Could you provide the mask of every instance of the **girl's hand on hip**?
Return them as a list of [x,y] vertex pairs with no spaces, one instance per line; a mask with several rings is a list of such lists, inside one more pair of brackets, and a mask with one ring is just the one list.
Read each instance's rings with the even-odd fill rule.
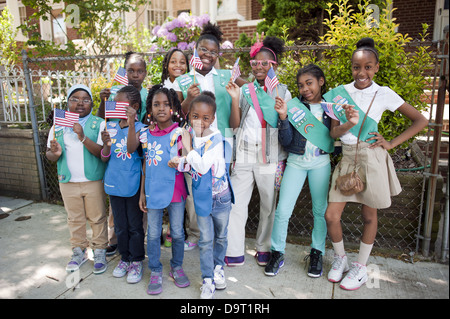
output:
[[391,142],[385,140],[383,136],[377,132],[371,132],[370,135],[375,135],[365,141],[368,142],[372,140],[373,140],[377,141],[373,143],[368,147],[374,149],[375,148],[379,146],[383,147],[385,150],[389,150],[393,148]]

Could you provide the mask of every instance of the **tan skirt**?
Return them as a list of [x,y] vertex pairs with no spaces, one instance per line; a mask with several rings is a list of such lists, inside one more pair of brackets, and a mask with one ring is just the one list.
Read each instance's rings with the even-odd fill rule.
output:
[[398,195],[401,191],[401,186],[396,174],[394,166],[391,157],[385,149],[381,147],[377,147],[373,149],[369,149],[370,144],[360,141],[358,155],[358,173],[365,185],[364,190],[360,193],[348,196],[343,196],[335,186],[335,182],[338,176],[350,173],[353,169],[356,149],[356,145],[352,145],[342,144],[343,158],[334,170],[329,196],[329,202],[355,202],[379,209],[390,207],[391,203],[391,196]]

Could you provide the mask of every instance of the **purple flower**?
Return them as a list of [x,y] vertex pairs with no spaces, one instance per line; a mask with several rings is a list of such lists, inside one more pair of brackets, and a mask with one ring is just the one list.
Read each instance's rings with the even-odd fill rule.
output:
[[168,34],[166,36],[167,40],[168,40],[172,42],[176,42],[177,40],[177,35],[174,33],[168,32]]
[[156,35],[159,37],[166,37],[168,34],[169,33],[167,29],[163,27],[161,27],[158,31]]
[[185,22],[183,23],[188,23],[190,21],[190,17],[188,13],[187,12],[183,12],[179,14],[178,19],[179,20]]
[[184,42],[179,42],[178,45],[178,49],[183,50],[187,50],[188,48],[188,43]]
[[231,49],[233,48],[233,44],[229,41],[228,40],[224,42],[221,45],[221,49]]
[[156,25],[152,30],[152,34],[155,35],[157,35],[157,33],[161,27],[162,26]]

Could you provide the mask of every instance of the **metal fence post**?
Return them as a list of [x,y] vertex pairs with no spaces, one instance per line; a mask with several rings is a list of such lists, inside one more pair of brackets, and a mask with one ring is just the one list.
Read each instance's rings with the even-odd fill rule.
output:
[[43,200],[47,200],[47,191],[44,172],[43,165],[40,153],[40,147],[39,132],[33,96],[33,90],[31,78],[30,71],[28,67],[28,58],[26,50],[21,50],[22,57],[24,73],[29,104],[30,116],[32,125],[34,146],[37,164],[40,183],[41,192],[41,196]]

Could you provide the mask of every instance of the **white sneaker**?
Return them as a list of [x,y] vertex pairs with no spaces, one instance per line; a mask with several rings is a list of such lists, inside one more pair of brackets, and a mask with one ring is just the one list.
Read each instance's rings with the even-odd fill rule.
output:
[[219,265],[216,265],[214,271],[214,280],[215,288],[219,290],[225,289],[227,285],[226,284],[226,279],[224,273],[223,267]]
[[113,277],[120,278],[126,275],[127,274],[130,263],[122,260],[120,260],[118,264],[114,270],[113,271]]
[[203,280],[203,284],[201,288],[201,294],[200,298],[203,299],[214,299],[215,287],[213,280],[210,278],[206,278]]
[[333,264],[332,262],[331,268],[328,274],[328,280],[332,282],[338,282],[342,279],[343,273],[348,271],[350,269],[349,268],[346,255],[342,256],[335,254],[334,257]]
[[343,280],[342,281],[340,285],[340,287],[346,290],[356,290],[360,288],[368,279],[367,272],[367,267],[356,262],[353,262],[350,270]]

